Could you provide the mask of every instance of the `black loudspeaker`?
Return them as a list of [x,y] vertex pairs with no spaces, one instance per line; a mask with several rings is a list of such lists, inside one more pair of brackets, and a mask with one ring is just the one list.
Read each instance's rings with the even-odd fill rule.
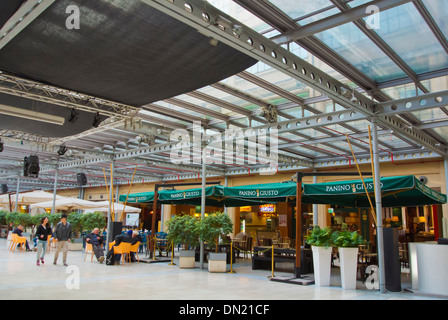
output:
[[37,179],[40,169],[39,164],[39,160],[38,156],[34,155],[30,155],[30,156],[24,158],[24,176],[36,177]]
[[401,292],[401,268],[399,256],[398,235],[398,230],[394,228],[383,228],[384,249],[384,253],[385,285],[387,290],[391,292]]
[[83,186],[87,184],[87,179],[85,174],[83,173],[78,173],[77,176],[77,181],[79,186]]
[[111,241],[114,241],[116,236],[122,234],[123,222],[112,222],[112,236]]
[[7,193],[8,191],[8,186],[5,184],[1,184],[1,193]]

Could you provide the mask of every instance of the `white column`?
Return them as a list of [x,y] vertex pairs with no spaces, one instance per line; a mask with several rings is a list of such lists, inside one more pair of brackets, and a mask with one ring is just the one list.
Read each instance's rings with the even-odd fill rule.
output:
[[[202,185],[201,206],[201,220],[204,219],[205,215],[206,193],[206,158],[205,156],[206,154],[204,149],[202,152],[203,153],[202,158]],[[204,269],[204,244],[202,240],[200,243],[200,269]]]
[[384,254],[383,227],[382,206],[381,187],[380,180],[381,176],[380,171],[379,157],[378,138],[377,128],[375,119],[373,117],[372,122],[372,126],[373,128],[372,132],[373,160],[374,164],[375,190],[376,211],[377,221],[377,236],[378,250],[379,276],[379,284],[381,293],[385,293],[385,279]]
[[58,157],[57,167],[55,172],[54,185],[53,196],[53,200],[51,214],[55,214],[56,213],[55,206],[56,197],[57,189],[58,174],[59,164],[59,159]]
[[18,174],[17,183],[16,196],[15,207],[14,211],[17,212],[18,208],[18,202],[20,187],[20,173]]

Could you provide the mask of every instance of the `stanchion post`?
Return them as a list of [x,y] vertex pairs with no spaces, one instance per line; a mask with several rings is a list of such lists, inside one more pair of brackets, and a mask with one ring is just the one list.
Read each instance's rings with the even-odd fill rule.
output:
[[274,265],[275,267],[274,260],[274,245],[272,245],[272,247],[271,252],[272,250],[271,257],[272,271],[271,276],[267,277],[270,278],[275,278],[274,271]]
[[152,260],[155,261],[157,260],[155,255],[156,253],[157,240],[156,235],[154,235],[153,240],[154,244],[153,249],[153,256]]
[[174,241],[172,241],[172,251],[171,249],[172,253],[171,262],[169,265],[171,265],[169,266],[176,265],[174,262]]
[[233,269],[233,240],[231,241],[230,254],[230,269],[229,273],[236,273]]

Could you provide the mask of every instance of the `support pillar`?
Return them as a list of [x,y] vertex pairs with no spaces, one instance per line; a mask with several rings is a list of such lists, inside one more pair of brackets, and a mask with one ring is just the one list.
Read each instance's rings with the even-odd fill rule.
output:
[[[112,211],[111,205],[110,204],[108,211],[108,216],[107,231],[106,250],[109,251],[109,243],[113,241],[112,236],[113,230],[112,225],[112,214],[114,214]],[[110,198],[112,202],[113,200],[113,178],[112,180],[115,165],[115,161],[113,159],[112,161],[111,174],[111,178],[109,192],[109,200]]]
[[381,187],[380,180],[381,176],[380,171],[379,155],[378,140],[378,136],[377,127],[375,119],[372,119],[372,137],[373,159],[374,167],[375,197],[376,205],[377,227],[378,260],[379,276],[379,285],[381,293],[385,293],[385,277],[384,254],[383,224],[382,209],[382,204]]
[[18,208],[18,202],[20,187],[20,174],[18,174],[17,183],[16,196],[15,207],[14,211],[17,212]]
[[[204,219],[205,215],[206,197],[206,158],[205,156],[206,154],[204,149],[202,152],[202,184],[201,205],[201,220]],[[200,243],[200,269],[204,269],[204,244],[202,240]]]
[[58,174],[59,166],[59,159],[58,157],[57,169],[56,167],[54,182],[53,199],[51,214],[55,214],[56,212],[55,205],[57,189]]

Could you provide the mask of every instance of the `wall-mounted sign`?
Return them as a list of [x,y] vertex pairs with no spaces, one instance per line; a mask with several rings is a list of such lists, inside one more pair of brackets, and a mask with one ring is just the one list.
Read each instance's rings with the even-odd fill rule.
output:
[[276,206],[274,205],[268,204],[266,205],[260,205],[259,210],[259,212],[264,213],[275,213],[276,211]]

